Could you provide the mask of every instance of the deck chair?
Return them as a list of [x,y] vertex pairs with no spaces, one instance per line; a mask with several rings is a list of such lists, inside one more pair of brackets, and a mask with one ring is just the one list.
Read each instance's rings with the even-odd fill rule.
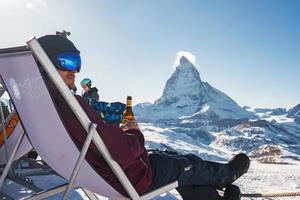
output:
[[[13,106],[11,104],[10,108],[11,112],[1,123],[0,128],[0,189],[6,179],[12,181],[29,189],[33,191],[38,192],[42,191],[42,189],[38,187],[31,182],[31,179],[25,178],[25,176],[36,175],[54,174],[53,170],[50,169],[41,164],[38,163],[34,160],[27,159],[26,155],[33,149],[27,137],[24,132],[20,119]],[[20,48],[10,49],[0,50],[0,63],[3,59],[3,58],[7,53],[18,52]],[[6,90],[3,84],[1,76],[0,79],[0,95],[1,99]],[[19,170],[25,166],[22,164],[29,165],[26,172]],[[10,199],[9,195],[6,195],[0,191],[0,196]],[[2,110],[1,116],[3,116],[3,108]],[[24,48],[27,50],[29,48]]]
[[[20,122],[16,120],[15,113],[11,113],[7,120],[6,127],[7,139],[4,145],[4,140],[0,140],[0,165],[2,165],[6,164],[8,160],[10,155],[12,154],[13,150],[16,145],[18,140],[22,135],[24,131]],[[20,158],[29,152],[32,148],[31,144],[27,138],[27,136],[23,136],[19,148],[18,148],[14,157],[14,161]],[[2,124],[0,127],[0,134],[3,134],[2,128]],[[12,123],[17,123],[14,127],[10,127]],[[8,130],[11,129],[13,130]]]
[[[37,152],[47,163],[52,168],[59,174],[69,180],[69,184],[65,187],[64,199],[68,199],[68,193],[72,187],[81,187],[111,199],[129,199],[123,196],[108,184],[89,164],[84,157],[92,140],[128,194],[131,199],[150,199],[158,195],[166,192],[178,186],[177,182],[172,183],[147,194],[140,196],[136,191],[117,162],[112,159],[109,152],[99,134],[94,134],[96,131],[96,125],[90,121],[88,117],[65,84],[57,72],[54,66],[39,44],[37,40],[34,38],[27,43],[31,50],[7,55],[0,57],[0,74],[16,109],[20,117],[24,129],[32,145]],[[62,122],[39,70],[35,60],[36,58],[42,67],[53,82],[72,110],[87,133],[87,137],[82,149],[79,150],[73,142]]]

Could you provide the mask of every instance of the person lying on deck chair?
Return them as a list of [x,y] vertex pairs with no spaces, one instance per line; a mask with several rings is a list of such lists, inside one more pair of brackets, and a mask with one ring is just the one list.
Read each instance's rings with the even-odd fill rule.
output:
[[[247,155],[242,153],[235,156],[227,163],[221,163],[204,160],[193,154],[188,154],[182,155],[176,152],[170,151],[153,150],[147,151],[144,145],[144,137],[142,132],[137,129],[123,129],[104,123],[98,116],[95,110],[79,95],[75,95],[75,97],[92,122],[97,124],[97,130],[100,136],[103,140],[113,158],[120,166],[138,193],[143,194],[152,191],[175,181],[179,181],[177,190],[184,199],[222,200],[235,200],[240,199],[240,189],[232,184],[235,180],[247,172],[250,165],[250,161]],[[67,86],[71,89],[75,88],[75,81],[76,73],[80,73],[81,63],[80,52],[69,39],[56,35],[47,35],[38,39],[40,44],[51,60]],[[78,123],[74,123],[75,115],[67,110],[65,101],[58,92],[55,91],[48,86],[49,90],[64,123],[68,129],[75,144],[82,147],[86,137],[86,134],[79,131],[82,126]],[[128,196],[118,180],[93,143],[87,152],[86,159],[93,167],[112,187],[125,196]],[[218,195],[217,189],[225,189],[224,197]]]

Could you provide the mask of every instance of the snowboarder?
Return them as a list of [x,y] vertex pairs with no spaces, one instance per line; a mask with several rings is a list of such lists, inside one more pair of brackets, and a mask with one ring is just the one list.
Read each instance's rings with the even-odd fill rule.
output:
[[80,82],[82,89],[83,87],[83,91],[82,94],[83,98],[84,98],[89,101],[92,99],[97,100],[98,102],[99,98],[98,89],[96,87],[92,87],[92,83],[91,79],[87,78],[85,78]]
[[[240,199],[240,193],[238,187],[231,185],[235,180],[247,172],[250,165],[250,161],[247,155],[241,153],[235,156],[227,163],[221,163],[204,160],[193,154],[180,154],[176,152],[170,151],[155,150],[147,151],[144,145],[144,136],[140,130],[127,127],[125,132],[119,128],[104,123],[98,116],[96,112],[81,96],[75,95],[75,97],[92,122],[97,124],[97,131],[109,150],[111,155],[120,166],[138,193],[143,194],[152,191],[177,180],[179,185],[177,189],[184,199],[207,199],[207,195],[215,195],[210,199],[217,199],[236,200]],[[47,35],[38,39],[39,42],[52,61],[61,77],[70,89],[75,88],[75,75],[80,71],[81,63],[80,52],[71,41],[66,38],[55,35]],[[65,101],[48,78],[47,82],[51,95],[65,125],[68,129],[73,140],[77,146],[82,147],[86,137],[86,133],[81,129],[80,125],[74,123],[75,115],[69,109]],[[110,168],[105,162],[97,148],[92,144],[85,158],[107,182],[115,189],[123,195],[128,196],[126,192]],[[225,187],[225,193],[223,198],[214,192]],[[193,192],[188,196],[184,196],[188,192]],[[59,62],[64,59],[67,62]]]

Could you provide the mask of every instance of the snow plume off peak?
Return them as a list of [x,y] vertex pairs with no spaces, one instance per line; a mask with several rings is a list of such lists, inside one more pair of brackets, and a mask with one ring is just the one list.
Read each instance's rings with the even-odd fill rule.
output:
[[195,66],[196,66],[196,58],[192,53],[184,51],[179,51],[178,53],[177,51],[176,58],[175,62],[173,66],[175,68],[179,66],[187,66],[187,67],[192,65]]

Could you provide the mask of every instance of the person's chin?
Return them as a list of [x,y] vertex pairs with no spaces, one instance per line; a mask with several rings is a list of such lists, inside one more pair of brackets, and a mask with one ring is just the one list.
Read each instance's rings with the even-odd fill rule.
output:
[[72,89],[72,90],[76,88],[75,84],[71,86],[70,89]]
[[74,83],[71,83],[67,84],[70,90],[71,89],[75,89],[75,87],[76,87]]

